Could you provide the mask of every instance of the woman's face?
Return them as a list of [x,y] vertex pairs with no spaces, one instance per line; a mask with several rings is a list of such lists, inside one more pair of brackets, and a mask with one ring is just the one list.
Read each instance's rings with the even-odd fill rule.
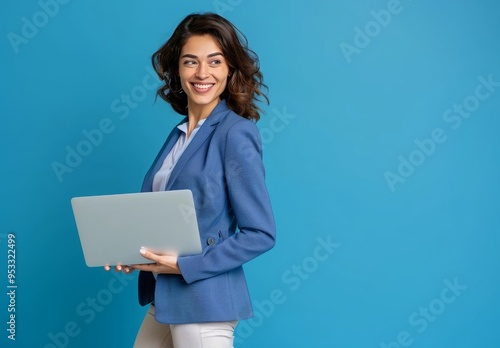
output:
[[229,67],[222,53],[222,51],[217,41],[210,35],[191,36],[186,42],[181,51],[179,62],[179,75],[182,88],[188,98],[188,108],[205,107],[214,107],[219,101],[219,97],[225,89],[229,72]]

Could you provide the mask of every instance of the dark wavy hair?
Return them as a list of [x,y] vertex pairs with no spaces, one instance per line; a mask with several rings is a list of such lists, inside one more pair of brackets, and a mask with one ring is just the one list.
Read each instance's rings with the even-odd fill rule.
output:
[[262,110],[255,104],[261,101],[260,96],[269,104],[268,96],[261,90],[268,87],[263,83],[263,76],[260,70],[258,57],[256,53],[248,48],[248,42],[244,34],[225,18],[213,13],[205,13],[201,14],[190,14],[180,23],[166,43],[152,55],[152,64],[158,75],[165,82],[157,91],[157,95],[169,103],[178,114],[187,115],[187,95],[183,93],[178,74],[179,70],[179,60],[182,47],[191,36],[210,34],[219,44],[229,67],[229,75],[227,85],[220,97],[226,101],[229,108],[242,117],[256,121],[261,117],[258,112]]

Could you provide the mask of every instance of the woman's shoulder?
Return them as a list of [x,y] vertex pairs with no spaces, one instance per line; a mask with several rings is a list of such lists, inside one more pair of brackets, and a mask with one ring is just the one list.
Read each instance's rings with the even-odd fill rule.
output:
[[257,127],[254,121],[250,120],[239,115],[233,111],[229,109],[226,115],[221,121],[221,126],[229,131],[234,130],[232,131],[243,130],[257,130]]
[[260,133],[255,123],[251,120],[245,118],[239,115],[232,111],[230,111],[222,121],[221,130],[225,135],[226,143],[240,146],[240,145],[249,141],[252,142],[260,142]]
[[217,137],[222,140],[227,144],[235,144],[248,141],[260,141],[260,134],[256,125],[255,122],[239,115],[230,108],[224,102],[220,110],[224,114],[218,119],[217,130]]

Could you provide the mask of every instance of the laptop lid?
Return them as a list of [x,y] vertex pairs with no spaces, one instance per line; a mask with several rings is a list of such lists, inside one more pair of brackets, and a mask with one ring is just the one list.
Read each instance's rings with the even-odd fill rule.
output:
[[202,250],[192,192],[188,190],[175,190],[168,191],[77,197],[71,199],[76,224],[86,264],[90,267],[121,264],[126,265],[154,262],[144,258],[140,255],[139,250],[143,246],[155,253],[162,254],[171,254],[181,256],[201,253]]

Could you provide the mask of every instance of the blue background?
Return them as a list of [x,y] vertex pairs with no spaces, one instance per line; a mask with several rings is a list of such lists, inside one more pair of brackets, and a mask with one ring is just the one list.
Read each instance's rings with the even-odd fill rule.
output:
[[[144,174],[170,130],[180,119],[163,101],[154,102],[153,79],[149,77],[150,55],[167,39],[181,18],[194,11],[218,11],[246,33],[251,47],[259,54],[271,101],[258,125],[262,132],[268,184],[277,220],[279,239],[275,249],[245,266],[257,317],[238,325],[236,347],[486,347],[499,347],[500,233],[499,195],[500,105],[500,27],[498,2],[465,0],[446,2],[401,0],[398,7],[388,0],[271,2],[262,0],[178,1],[69,1],[56,7],[52,0],[14,2],[10,0],[1,4],[0,41],[2,78],[0,143],[2,151],[0,229],[0,340],[1,347],[131,347],[145,310],[136,302],[136,275],[125,279],[85,266],[69,201],[74,196],[138,191]],[[16,341],[7,340],[7,237],[15,232],[17,250]],[[87,154],[58,176],[53,165],[66,165],[67,152],[78,147]],[[95,129],[105,120],[113,130],[96,137],[90,148],[83,132]],[[430,138],[437,128],[443,135],[423,152],[415,143]],[[454,112],[443,118],[448,110],[465,103],[471,111],[465,118]],[[481,77],[495,81],[489,90],[480,84]],[[317,252],[329,240],[336,247]],[[389,184],[388,171],[401,180]],[[129,105],[120,98],[132,95]],[[97,298],[94,308],[88,301]]]

